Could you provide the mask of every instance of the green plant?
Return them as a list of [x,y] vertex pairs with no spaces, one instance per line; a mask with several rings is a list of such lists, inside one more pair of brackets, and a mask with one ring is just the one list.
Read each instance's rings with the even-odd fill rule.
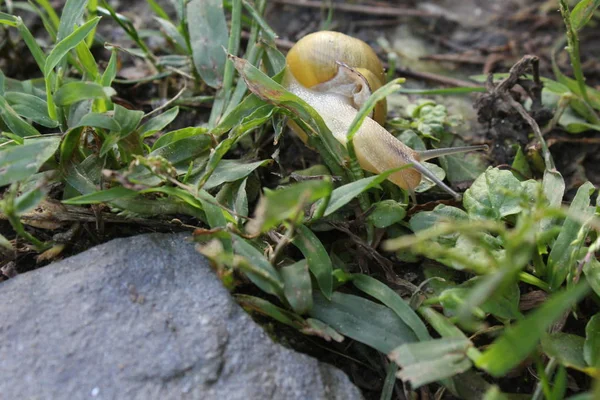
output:
[[[429,166],[441,179],[446,176],[451,183],[474,180],[461,203],[441,204],[430,210],[413,212],[408,208],[408,194],[385,180],[394,170],[371,176],[359,168],[352,146],[341,147],[316,111],[278,84],[286,61],[274,45],[275,34],[262,18],[266,1],[233,0],[224,4],[219,0],[173,1],[175,18],[154,0],[148,0],[159,28],[142,31],[105,1],[67,0],[60,19],[47,0],[15,4],[16,9],[38,13],[53,45],[43,49],[18,16],[0,13],[0,23],[16,30],[34,58],[42,78],[19,81],[0,75],[0,116],[2,120],[0,146],[0,186],[5,187],[0,209],[18,235],[40,253],[53,245],[51,238],[23,226],[23,215],[55,198],[74,206],[106,204],[112,211],[146,220],[187,216],[196,227],[195,238],[223,281],[247,310],[268,316],[303,333],[336,342],[352,339],[383,353],[392,361],[382,369],[385,382],[382,398],[392,398],[396,375],[415,388],[435,382],[444,390],[465,398],[506,398],[489,379],[500,378],[527,361],[539,371],[533,398],[563,398],[568,368],[598,379],[600,330],[597,310],[588,304],[600,297],[600,264],[594,255],[600,247],[598,205],[593,203],[594,186],[584,183],[569,207],[561,207],[565,186],[540,133],[544,162],[543,181],[527,180],[507,170],[483,167],[481,161],[448,156]],[[569,15],[568,6],[561,1],[576,80],[556,72],[556,81],[544,79],[545,90],[562,96],[555,121],[573,132],[597,127],[596,113],[600,110],[597,91],[585,85],[578,58],[577,33],[590,18],[598,2],[581,1]],[[453,129],[459,121],[443,106],[427,100],[410,106],[404,118],[387,121],[393,132],[410,147],[421,150],[461,143]],[[309,133],[308,143],[324,163],[289,173],[289,165],[278,158],[282,147],[264,151],[270,135],[280,145],[286,119],[292,119]],[[91,51],[99,39],[95,32],[100,19],[113,21],[125,31],[133,45],[105,44],[111,55],[107,62],[98,62]],[[162,105],[146,112],[123,106],[115,95],[131,84],[152,84]],[[206,124],[168,130],[177,117],[204,103],[212,103]],[[436,262],[423,269],[425,280],[418,286],[398,278],[396,267],[425,258]],[[119,61],[123,53],[142,61],[147,76],[130,80],[118,78]],[[552,325],[571,314],[585,320],[585,331],[564,333]],[[393,92],[418,93],[401,87],[396,79],[374,94],[361,113],[367,116],[377,99]],[[529,314],[518,307],[525,290],[549,298]],[[162,38],[166,46],[162,51],[147,45],[146,37]],[[249,30],[248,45],[239,59],[242,26]],[[473,91],[458,88],[419,92],[425,94]],[[571,109],[577,114],[577,127],[564,121]],[[0,246],[14,250],[14,242],[0,235]],[[416,192],[430,191],[434,185],[424,180]],[[275,181],[269,173],[287,171]],[[357,118],[351,131],[361,124]]]

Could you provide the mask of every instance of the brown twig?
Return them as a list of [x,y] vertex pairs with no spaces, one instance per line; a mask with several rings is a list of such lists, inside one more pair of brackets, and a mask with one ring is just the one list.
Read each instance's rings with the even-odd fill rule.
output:
[[[52,230],[57,229],[68,223],[78,222],[85,223],[97,223],[97,216],[91,209],[63,204],[50,200],[45,200],[34,210],[22,215],[20,218],[23,224],[29,225],[43,229],[48,229]],[[172,221],[140,218],[123,217],[112,213],[102,212],[98,212],[103,222],[108,223],[131,224],[157,228],[184,229],[186,230],[194,228],[177,222]],[[6,219],[5,215],[0,212],[0,220]]]
[[[427,72],[416,71],[400,67],[396,67],[396,72],[400,75],[404,77],[410,77],[439,83],[445,85],[456,87],[480,87],[481,85],[475,82],[467,81],[462,80],[441,75],[433,73]],[[387,69],[387,65],[383,64]]]
[[[338,11],[371,15],[376,15],[394,17],[414,17],[437,18],[442,18],[444,17],[443,13],[415,9],[411,8],[390,7],[340,3],[332,3],[331,5],[333,9]],[[321,9],[328,6],[321,1],[305,0],[273,0],[273,3],[276,3],[300,7],[314,8]]]
[[486,63],[488,58],[483,56],[468,54],[433,54],[419,57],[420,60],[427,60],[458,63],[482,65]]

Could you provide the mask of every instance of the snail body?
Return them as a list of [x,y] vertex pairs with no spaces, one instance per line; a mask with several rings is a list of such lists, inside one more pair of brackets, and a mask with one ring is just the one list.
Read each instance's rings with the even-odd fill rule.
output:
[[[321,116],[333,135],[342,145],[346,146],[347,132],[359,109],[372,93],[384,84],[385,80],[383,65],[372,48],[363,41],[337,32],[322,31],[305,36],[293,46],[286,57],[286,72],[282,83],[286,89],[302,99],[315,109]],[[357,158],[362,168],[373,173],[378,173],[412,163],[411,167],[392,174],[388,179],[414,196],[414,190],[424,175],[457,199],[461,196],[451,189],[419,162],[441,156],[485,148],[487,146],[473,146],[431,150],[419,152],[411,149],[383,128],[386,116],[386,104],[384,100],[377,104],[370,117],[365,118],[353,141]],[[306,135],[297,125],[292,123],[291,128],[305,141]]]

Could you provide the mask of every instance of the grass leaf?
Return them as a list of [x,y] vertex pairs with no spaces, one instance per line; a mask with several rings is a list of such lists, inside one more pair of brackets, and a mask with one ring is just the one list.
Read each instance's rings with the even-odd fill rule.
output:
[[587,364],[592,367],[600,368],[600,312],[592,317],[589,321],[586,326],[586,336],[583,351],[584,357]]
[[45,136],[39,138],[25,139],[24,144],[1,148],[0,153],[0,183],[0,187],[6,185],[26,179],[38,171],[47,160],[54,155],[60,144],[60,137],[52,136]]
[[111,87],[104,87],[99,84],[93,82],[77,81],[64,84],[55,92],[54,99],[55,103],[60,106],[66,106],[80,101],[99,98],[108,99],[117,93]]
[[402,380],[410,383],[412,388],[417,388],[426,384],[445,379],[466,371],[471,368],[472,364],[466,355],[468,349],[473,346],[470,340],[463,338],[444,338],[415,343],[407,343],[402,345],[395,349],[389,354],[389,358],[402,368],[397,375]]
[[303,216],[305,206],[314,202],[319,199],[327,196],[331,193],[332,187],[331,181],[327,180],[311,180],[293,184],[278,190],[270,190],[260,199],[255,212],[255,218],[246,227],[247,231],[251,233],[265,232],[280,224],[287,219],[295,217],[296,218]]
[[591,19],[595,12],[600,6],[600,0],[580,0],[571,12],[571,22],[573,29],[577,31],[582,29]]
[[280,273],[284,283],[284,295],[291,307],[296,313],[301,315],[309,312],[313,304],[311,279],[309,272],[308,265],[306,260],[301,260],[291,265],[282,267]]
[[36,96],[30,94],[18,92],[6,92],[4,95],[6,100],[10,103],[14,111],[22,117],[25,118],[30,119],[34,122],[49,128],[54,128],[58,126],[58,121],[52,120],[48,114],[48,109],[47,102]]
[[237,267],[241,269],[255,285],[265,292],[281,298],[284,290],[284,282],[279,273],[269,262],[262,253],[244,239],[236,235],[232,235],[233,247],[235,254],[243,257],[243,260],[238,260]]
[[137,196],[138,194],[136,191],[119,186],[110,189],[98,191],[91,193],[71,198],[67,200],[63,200],[63,203],[73,205],[94,204],[107,203],[119,199]]
[[245,163],[239,160],[221,160],[212,174],[203,187],[206,191],[219,186],[227,182],[233,182],[245,178],[258,168],[269,164],[273,161],[269,159],[267,160],[263,160],[250,163]]
[[313,307],[310,313],[311,317],[321,320],[343,335],[367,345],[383,353],[387,354],[402,344],[417,341],[417,338],[411,329],[389,308],[358,296],[338,292],[334,292],[330,301],[325,298],[318,292],[314,292],[314,298]]
[[298,225],[296,228],[296,234],[292,242],[302,253],[306,259],[309,267],[317,282],[322,293],[327,299],[331,298],[333,283],[333,275],[332,277],[333,268],[331,260],[327,252],[318,238],[309,228],[304,225]]
[[584,344],[585,340],[583,337],[576,335],[559,332],[543,336],[541,342],[541,346],[544,353],[549,357],[554,357],[563,365],[570,368],[574,368],[583,372],[587,366],[584,357]]
[[179,107],[173,107],[165,112],[149,120],[143,125],[140,128],[140,135],[144,138],[149,136],[163,129],[175,120],[179,112]]
[[[581,223],[574,217],[567,217],[562,226],[560,233],[553,246],[548,257],[546,281],[550,284],[551,289],[556,289],[560,287],[566,278],[571,269],[574,262],[571,258],[573,248],[572,243],[577,237],[581,228]],[[586,182],[578,190],[576,195],[571,204],[569,212],[580,215],[585,219],[592,215],[589,209],[590,203],[590,196],[595,189],[593,184]]]
[[71,129],[87,126],[92,127],[105,129],[109,131],[120,131],[121,127],[116,120],[112,116],[107,114],[93,113],[88,113],[83,116],[75,126],[71,127]]
[[0,96],[0,116],[6,125],[10,130],[14,134],[22,138],[36,136],[40,135],[39,131],[32,126],[21,118],[15,110],[11,107],[3,96]]
[[86,38],[88,34],[94,30],[100,19],[100,17],[95,17],[84,24],[68,36],[67,36],[56,45],[48,55],[43,70],[45,76],[48,77],[53,70],[67,54],[71,50],[75,48],[78,44]]
[[67,0],[63,8],[57,35],[57,39],[59,42],[74,32],[74,27],[81,21],[88,2],[88,0]]
[[354,199],[360,194],[374,187],[382,182],[393,173],[405,168],[409,167],[409,165],[405,165],[405,166],[387,171],[377,175],[361,179],[358,180],[337,188],[333,191],[327,207],[325,211],[324,216],[330,215]]
[[226,57],[224,48],[227,48],[229,36],[223,8],[222,0],[191,0],[187,5],[187,14],[189,30],[193,59],[196,70],[205,83],[214,88],[219,88],[222,83]]
[[570,289],[559,292],[552,296],[542,305],[522,320],[508,328],[481,356],[474,360],[476,365],[496,378],[502,376],[515,367],[533,351],[549,326],[564,313],[577,303],[589,290],[589,285],[582,283]]
[[369,276],[361,274],[354,274],[352,280],[353,284],[359,289],[380,301],[394,311],[403,322],[412,329],[416,336],[422,341],[432,339],[425,325],[411,307],[395,292],[385,284]]
[[233,295],[238,302],[245,310],[257,312],[270,317],[282,323],[300,330],[305,327],[306,323],[301,317],[280,307],[276,306],[264,299],[252,296],[240,294]]

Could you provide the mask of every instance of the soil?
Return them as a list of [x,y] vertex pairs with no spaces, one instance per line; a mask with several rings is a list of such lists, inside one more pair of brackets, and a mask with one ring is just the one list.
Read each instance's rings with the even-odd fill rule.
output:
[[[563,21],[552,0],[510,0],[495,2],[484,0],[436,0],[366,1],[354,2],[336,1],[268,0],[266,20],[278,34],[280,49],[285,50],[305,34],[324,28],[340,31],[364,40],[373,46],[384,61],[388,59],[387,53],[391,48],[400,56],[396,76],[407,77],[406,87],[421,88],[472,85],[467,79],[471,76],[507,71],[525,55],[538,56],[540,76],[553,78],[551,59],[552,49],[564,39]],[[174,223],[166,220],[156,224],[143,226],[102,220],[107,210],[94,210],[96,221],[80,220],[73,234],[73,222],[61,225],[56,231],[27,227],[39,239],[50,240],[55,235],[71,231],[72,235],[65,240],[65,248],[56,256],[40,261],[36,255],[17,240],[17,252],[0,259],[0,280],[43,266],[54,259],[66,257],[113,238],[148,232],[170,232],[184,230],[187,219]],[[507,145],[514,142],[529,147],[533,141],[530,125],[514,112],[501,115],[478,95],[470,95],[457,102],[446,97],[434,97],[437,101],[463,111],[471,131],[470,136],[473,140],[491,144],[490,163],[494,165],[511,165],[515,150]],[[351,348],[339,347],[339,353],[323,349],[322,345],[294,331],[276,326],[277,336],[287,338],[288,344],[343,368],[363,391],[367,399],[378,398],[385,373],[380,355],[355,342]],[[600,136],[594,132],[571,135],[558,128],[545,134],[558,170],[563,174],[570,194],[587,179],[600,187]],[[152,84],[118,85],[119,101],[133,108],[148,111],[179,91],[176,83],[165,91]],[[600,24],[584,29],[581,34],[582,63],[589,85],[600,89],[600,41],[594,39],[600,37]],[[0,54],[0,68],[9,78],[26,79],[40,76],[32,58],[21,48],[5,49]],[[281,159],[289,160],[290,169],[305,168],[315,161],[315,155],[301,150],[301,145],[296,139],[289,137],[284,139]],[[144,0],[110,2],[121,12],[132,18],[138,27],[155,26]],[[197,125],[207,120],[208,107],[185,110],[172,128]],[[106,18],[100,25],[99,32],[106,41],[127,44],[128,40],[120,28]],[[141,66],[137,60],[125,55],[121,61],[121,74],[139,73]],[[557,62],[564,74],[572,75],[567,55],[565,51],[558,53]],[[508,95],[518,99],[530,90],[518,82],[507,90]],[[551,111],[539,108],[532,114],[541,126],[552,117]],[[29,17],[28,25],[36,38],[42,33],[41,21]],[[0,233],[12,240],[15,236],[7,222],[0,220]],[[109,54],[101,45],[93,50],[96,57],[107,62]],[[514,386],[515,380],[508,379],[501,383],[513,392],[532,388]],[[344,352],[367,362],[349,359]],[[358,11],[346,9],[357,5],[363,7]],[[329,7],[332,3],[335,7],[329,20]],[[169,0],[159,1],[169,10]],[[161,43],[150,41],[150,45],[160,48]],[[402,114],[402,110],[392,108],[391,113]],[[274,148],[266,148],[269,157]],[[399,391],[398,398],[405,396]]]

